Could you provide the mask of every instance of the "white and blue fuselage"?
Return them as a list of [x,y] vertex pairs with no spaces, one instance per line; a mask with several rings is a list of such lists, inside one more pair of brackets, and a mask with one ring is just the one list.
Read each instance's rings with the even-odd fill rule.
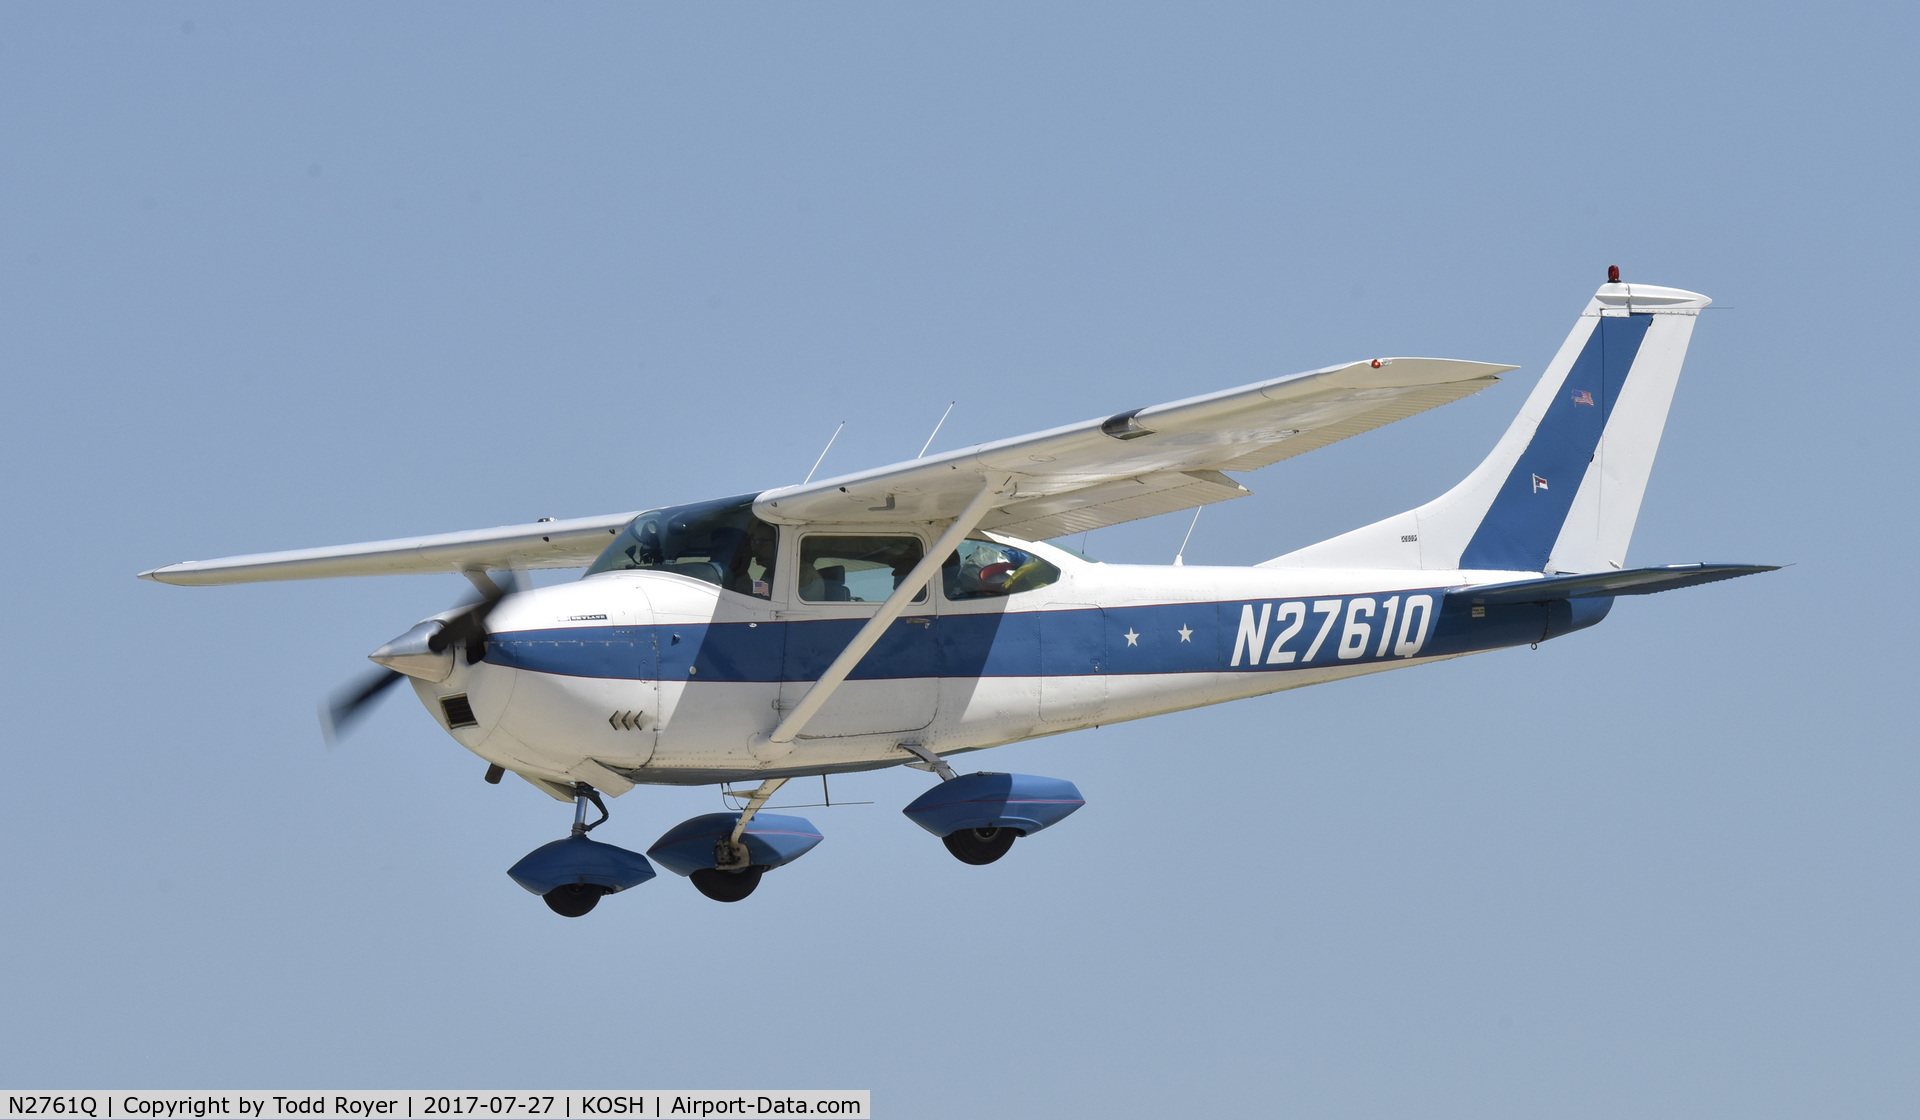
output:
[[[872,604],[806,603],[776,581],[773,599],[760,599],[671,572],[617,570],[511,597],[493,617],[482,661],[468,665],[463,653],[446,681],[413,683],[425,705],[471,751],[512,771],[562,784],[581,781],[618,792],[637,783],[701,783],[870,769],[915,760],[904,740],[938,754],[950,754],[1550,638],[1601,620],[1611,598],[1473,607],[1468,588],[1540,577],[1538,572],[1349,570],[1102,564],[1042,544],[1007,541],[1048,559],[1062,575],[1046,587],[996,598],[950,601],[939,586],[895,621],[794,743],[768,744],[766,736],[873,613]],[[776,572],[795,570],[793,541],[785,541]]]

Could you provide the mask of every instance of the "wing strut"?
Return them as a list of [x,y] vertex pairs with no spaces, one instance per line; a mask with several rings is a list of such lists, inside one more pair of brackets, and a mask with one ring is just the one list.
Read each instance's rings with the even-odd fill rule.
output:
[[823,673],[810,690],[769,735],[754,738],[755,756],[768,761],[786,755],[795,739],[889,627],[941,568],[947,555],[956,550],[963,539],[980,524],[1001,494],[1001,487],[988,480],[927,553]]

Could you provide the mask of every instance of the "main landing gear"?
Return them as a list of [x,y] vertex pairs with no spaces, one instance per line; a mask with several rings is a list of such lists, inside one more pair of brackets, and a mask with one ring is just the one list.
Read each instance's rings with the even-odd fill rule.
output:
[[[1028,830],[1006,823],[1007,801],[1013,789],[985,779],[1007,777],[1048,783],[1051,779],[1026,779],[1022,776],[976,774],[961,778],[946,761],[919,742],[903,741],[899,745],[922,760],[912,766],[933,772],[941,778],[943,785],[923,795],[902,812],[940,837],[944,845],[960,862],[977,866],[992,864],[1007,853],[1017,838]],[[1037,826],[1043,828],[1079,807],[1079,794],[1070,783],[1058,783],[1071,792],[1072,804]]]
[[755,789],[741,810],[738,820],[727,833],[715,839],[713,850],[714,866],[697,870],[689,875],[690,882],[705,896],[716,901],[732,903],[745,899],[756,889],[767,866],[755,862],[742,838],[756,814],[788,779],[768,779]]
[[961,776],[918,743],[901,745],[924,759],[925,768],[940,774],[942,781],[902,809],[909,819],[939,837],[953,857],[969,865],[988,865],[1002,858],[1019,838],[1046,829],[1085,804],[1075,785],[1063,780],[1028,775],[982,772]]
[[760,811],[787,779],[777,778],[759,784],[738,812],[708,814],[677,824],[648,850],[650,855],[674,872],[686,876],[705,897],[722,902],[738,902],[752,894],[766,871],[785,865],[811,849],[822,837],[805,818],[769,815]]

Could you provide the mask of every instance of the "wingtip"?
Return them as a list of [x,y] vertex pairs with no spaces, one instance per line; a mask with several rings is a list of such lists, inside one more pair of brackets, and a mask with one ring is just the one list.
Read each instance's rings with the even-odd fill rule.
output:
[[144,580],[175,586],[191,585],[197,581],[190,578],[197,561],[184,561],[173,564],[166,565],[138,573],[137,578]]

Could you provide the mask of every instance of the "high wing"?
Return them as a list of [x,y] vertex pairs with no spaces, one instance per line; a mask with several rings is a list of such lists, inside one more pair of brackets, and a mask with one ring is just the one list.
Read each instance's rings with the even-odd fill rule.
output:
[[1000,496],[980,526],[1028,539],[1041,540],[1248,495],[1252,492],[1220,472],[1256,469],[1473,394],[1499,381],[1497,374],[1517,367],[1447,359],[1383,358],[1315,370],[818,482],[766,491],[754,504],[762,519],[779,523],[935,521],[955,517],[980,490],[982,475],[993,478]]
[[638,514],[631,512],[355,544],[238,556],[206,561],[187,561],[140,573],[140,578],[187,586],[387,574],[420,574],[519,569],[581,567],[591,562],[606,546],[610,538]]
[[[1220,472],[1256,469],[1478,392],[1514,366],[1443,359],[1396,358],[1334,366],[810,484],[765,491],[754,501],[756,514],[777,523],[934,521],[955,518],[981,497],[983,476],[993,492],[980,526],[1031,539],[1043,539],[1244,496],[1251,492]],[[591,562],[635,512],[444,534],[178,563],[140,573],[142,578],[180,586],[370,575],[581,567]]]

